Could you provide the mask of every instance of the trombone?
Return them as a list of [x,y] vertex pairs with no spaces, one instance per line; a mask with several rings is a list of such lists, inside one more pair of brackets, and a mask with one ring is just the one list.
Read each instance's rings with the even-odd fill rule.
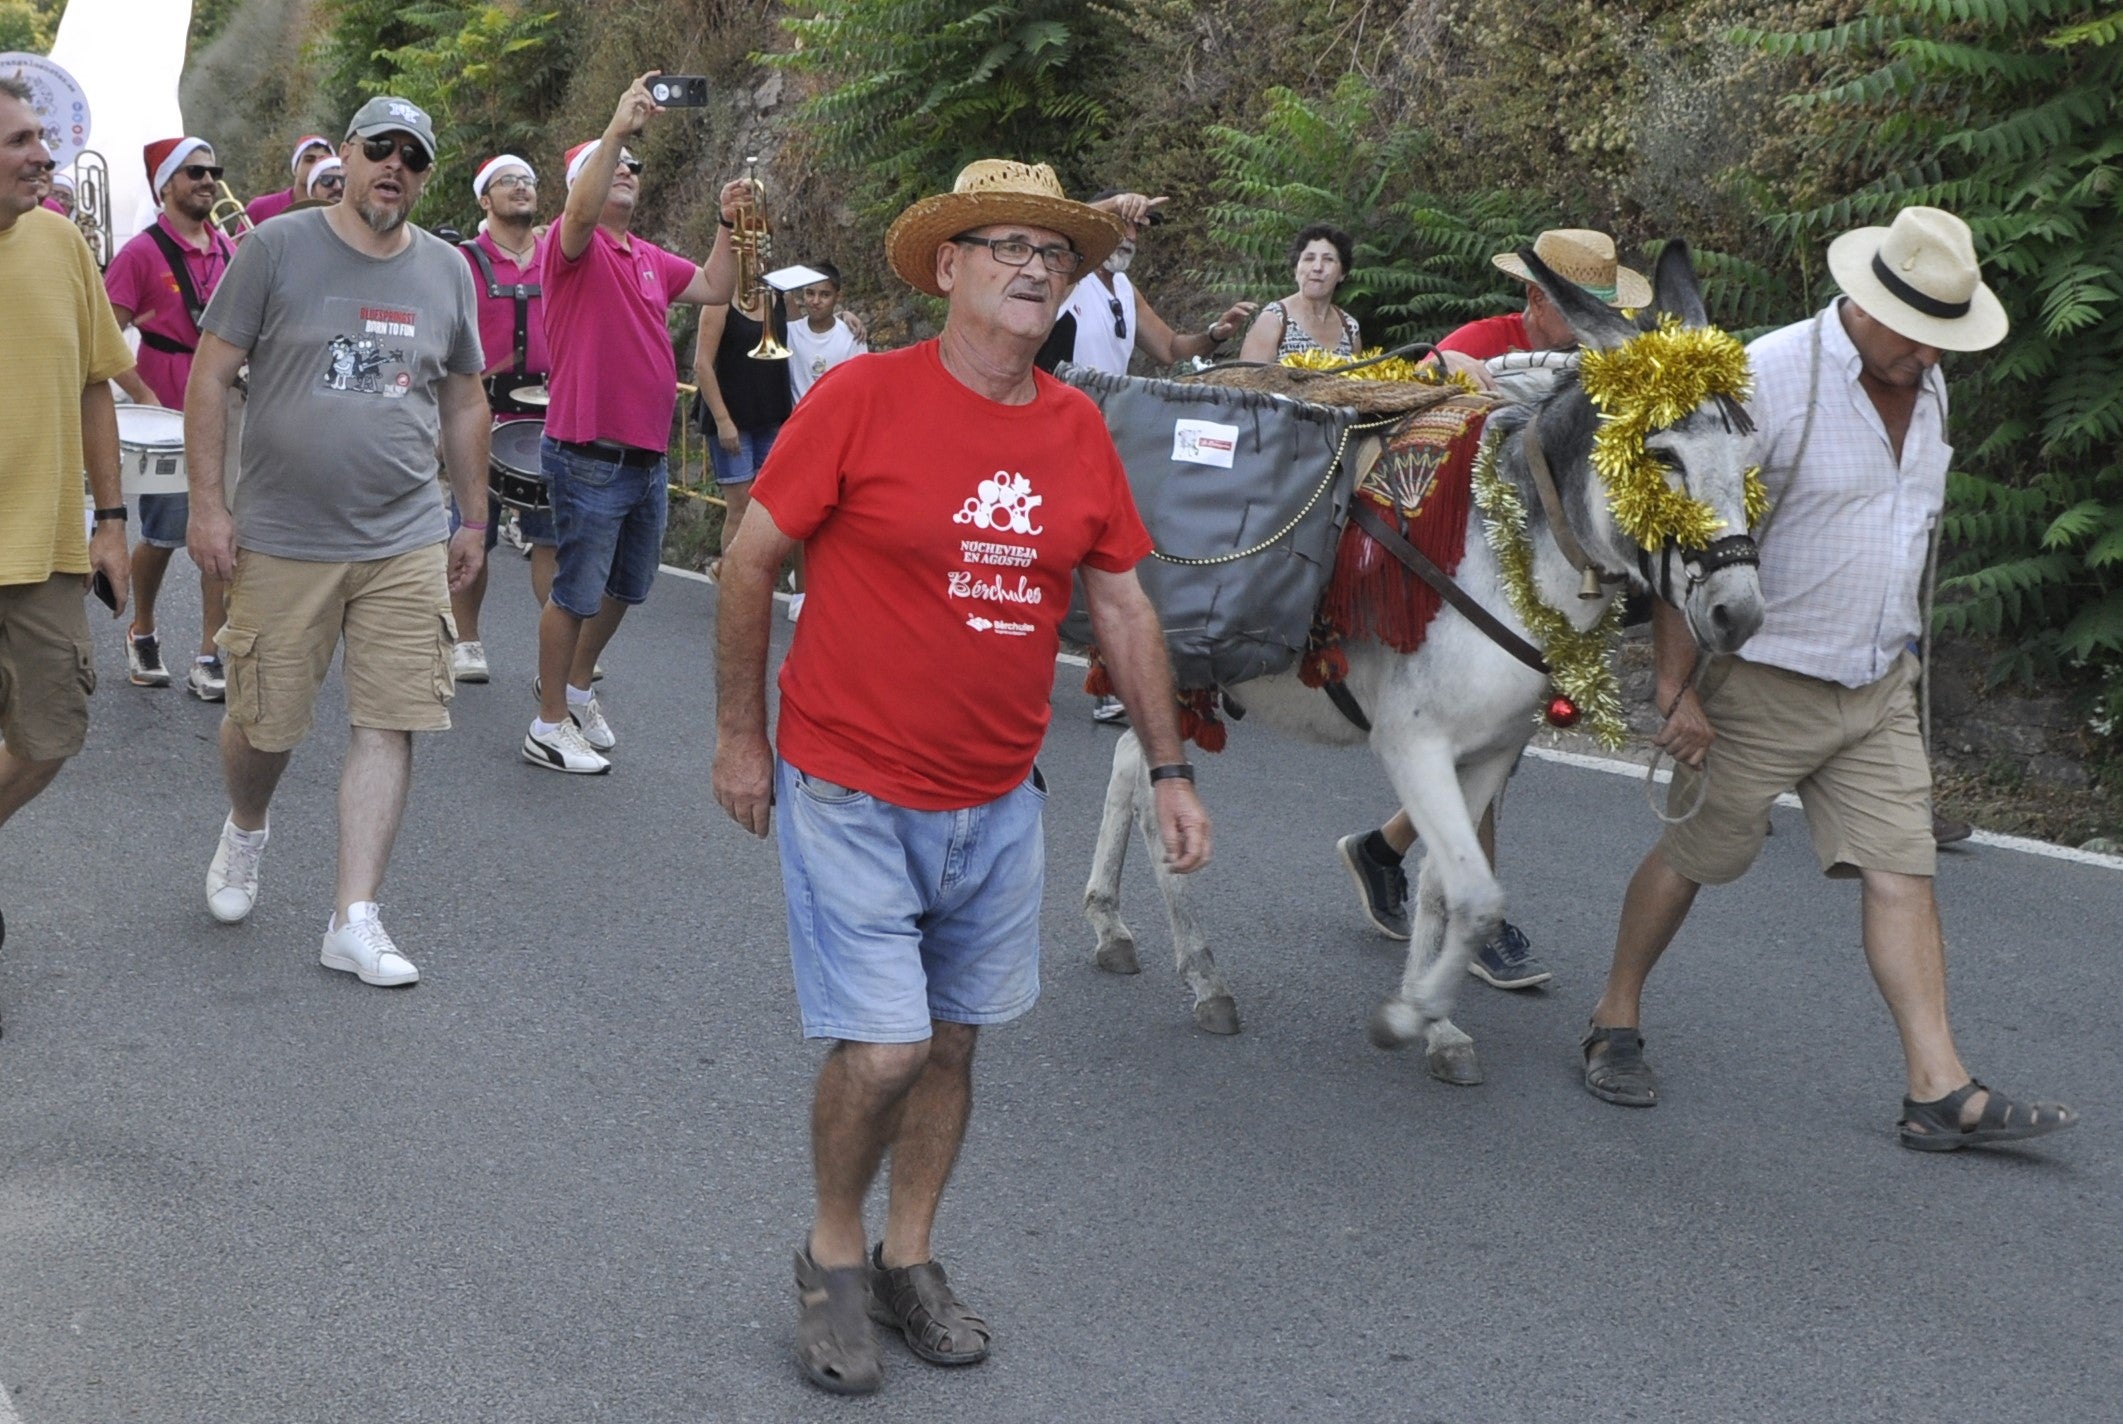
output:
[[249,217],[244,205],[224,180],[217,180],[217,197],[209,213],[208,223],[232,239],[239,241],[253,231],[255,225]]
[[74,205],[71,216],[90,248],[100,269],[107,269],[114,255],[114,239],[110,202],[109,172],[106,159],[96,150],[82,149],[72,163],[75,185]]
[[748,157],[745,181],[752,195],[740,206],[731,240],[738,260],[737,293],[747,295],[755,291],[763,294],[762,336],[758,344],[747,354],[750,359],[764,361],[789,359],[791,351],[775,337],[772,320],[781,295],[766,281],[764,275],[772,256],[771,227],[760,206],[764,196],[764,185],[756,176],[757,157]]

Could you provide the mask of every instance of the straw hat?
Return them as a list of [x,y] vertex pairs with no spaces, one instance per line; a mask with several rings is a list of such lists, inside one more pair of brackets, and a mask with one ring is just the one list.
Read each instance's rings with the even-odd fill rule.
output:
[[[1653,287],[1642,274],[1619,265],[1612,237],[1594,230],[1562,229],[1540,232],[1533,245],[1534,254],[1559,275],[1581,287],[1612,307],[1644,308],[1653,301]],[[1492,262],[1497,268],[1522,281],[1530,283],[1534,279],[1515,251],[1493,255]]]
[[1950,213],[1927,206],[1900,209],[1889,227],[1860,228],[1836,238],[1828,248],[1828,268],[1843,292],[1883,325],[1907,339],[1944,350],[1977,351],[1997,345],[2009,331],[2009,321],[2000,301],[1982,281],[1968,225]]
[[1078,274],[1087,273],[1102,263],[1121,242],[1124,230],[1116,217],[1066,197],[1051,166],[988,158],[967,165],[957,177],[952,192],[920,199],[900,215],[885,235],[890,267],[908,284],[932,296],[944,295],[935,278],[935,254],[944,242],[987,225],[1016,222],[1065,235],[1084,258]]

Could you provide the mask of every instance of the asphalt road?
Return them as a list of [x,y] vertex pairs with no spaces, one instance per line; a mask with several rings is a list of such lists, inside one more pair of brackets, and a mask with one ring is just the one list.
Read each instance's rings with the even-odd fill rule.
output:
[[[91,747],[0,839],[7,944],[0,970],[0,1424],[274,1424],[347,1421],[1108,1420],[2106,1421],[2122,1414],[2117,956],[2123,875],[1991,848],[1948,856],[1940,880],[1964,1056],[2003,1089],[2076,1102],[2081,1128],[2018,1152],[1921,1156],[1894,1145],[1900,1058],[1858,950],[1855,890],[1819,878],[1794,811],[1747,880],[1706,897],[1655,985],[1648,1031],[1668,1100],[1648,1113],[1601,1105],[1577,1086],[1575,1040],[1603,970],[1621,885],[1655,830],[1633,783],[1529,761],[1507,807],[1504,860],[1514,914],[1558,972],[1550,992],[1507,996],[1470,981],[1457,1018],[1479,1041],[1488,1084],[1454,1090],[1364,1040],[1363,1017],[1398,974],[1399,952],[1362,925],[1331,843],[1385,811],[1372,765],[1242,726],[1202,773],[1219,840],[1205,908],[1246,1021],[1233,1040],[1194,1031],[1139,850],[1128,877],[1146,973],[1126,981],[1096,971],[1078,909],[1111,744],[1063,667],[1044,769],[1051,784],[1046,991],[1035,1013],[984,1042],[973,1133],[937,1238],[955,1281],[999,1331],[985,1366],[945,1373],[888,1344],[884,1394],[843,1403],[810,1392],[793,1367],[789,1262],[809,1211],[804,1109],[818,1051],[797,1036],[773,853],[730,826],[709,798],[711,588],[667,577],[612,649],[605,699],[623,744],[609,779],[563,779],[520,763],[533,638],[523,563],[503,553],[486,630],[498,680],[459,691],[456,731],[424,740],[384,916],[425,976],[414,990],[372,990],[315,962],[329,901],[341,722],[335,681],[277,802],[260,908],[242,928],[210,921],[201,883],[224,807],[213,748],[217,709],[125,685],[116,629],[104,627]],[[197,597],[178,593],[164,623],[180,649]]]

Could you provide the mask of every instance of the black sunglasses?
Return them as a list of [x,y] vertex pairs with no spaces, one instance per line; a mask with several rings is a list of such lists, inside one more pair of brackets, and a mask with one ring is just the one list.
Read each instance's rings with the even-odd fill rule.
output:
[[620,166],[624,167],[629,173],[638,177],[644,170],[643,160],[630,156],[621,159]]
[[1114,324],[1114,335],[1118,338],[1126,339],[1128,333],[1125,320],[1123,305],[1117,297],[1109,297],[1109,305]]
[[218,165],[189,164],[182,168],[182,174],[188,179],[196,182],[206,177],[218,181],[223,177],[225,167]]
[[373,162],[387,161],[395,150],[408,172],[423,173],[432,166],[433,159],[423,147],[413,140],[396,141],[384,136],[363,139],[362,150],[366,158]]

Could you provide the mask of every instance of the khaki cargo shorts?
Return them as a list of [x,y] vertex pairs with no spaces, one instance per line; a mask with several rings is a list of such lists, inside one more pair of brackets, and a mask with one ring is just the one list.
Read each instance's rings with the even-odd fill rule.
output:
[[455,634],[447,586],[447,545],[439,543],[389,558],[351,563],[303,562],[240,549],[227,600],[227,621],[215,636],[227,671],[226,713],[257,751],[291,751],[311,729],[316,698],[339,644],[344,641],[342,672],[351,725],[385,730],[438,731],[450,727],[448,707],[454,692],[451,657]]
[[85,581],[80,574],[56,573],[39,583],[0,585],[0,734],[11,756],[28,762],[69,758],[81,750],[87,733],[89,698],[95,686],[92,645],[84,603]]
[[[1871,869],[1928,877],[1935,873],[1930,771],[1922,740],[1914,693],[1918,661],[1905,652],[1885,676],[1864,688],[1853,688],[1739,658],[1719,658],[1706,672],[1698,691],[1717,736],[1704,760],[1709,782],[1701,809],[1689,822],[1668,829],[1659,850],[1675,872],[1701,885],[1726,884],[1742,875],[1760,852],[1776,796],[1796,788],[1805,812],[1816,855],[1825,874],[1843,879]],[[1699,772],[1679,766],[1669,792],[1668,814],[1677,814],[1694,802],[1702,782]]]

